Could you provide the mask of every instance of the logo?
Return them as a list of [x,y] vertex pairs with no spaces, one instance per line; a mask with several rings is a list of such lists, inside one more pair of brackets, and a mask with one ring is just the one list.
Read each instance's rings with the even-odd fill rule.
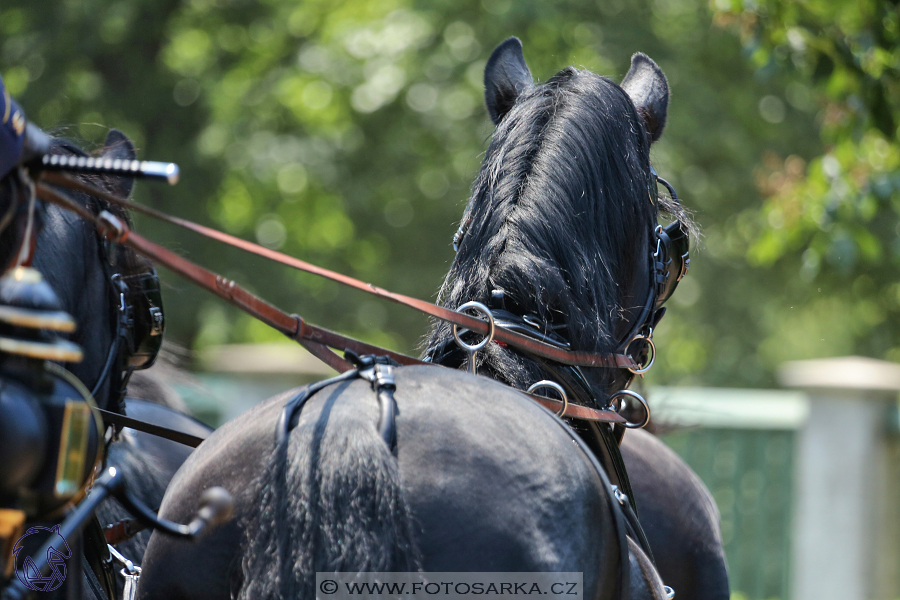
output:
[[[13,549],[16,575],[20,582],[33,591],[42,592],[48,592],[58,589],[65,580],[67,572],[65,561],[71,557],[72,553],[66,541],[59,533],[59,524],[51,528],[37,526],[31,527],[26,532],[16,543]],[[50,540],[46,556],[51,571],[47,576],[43,576],[32,557],[23,548],[27,545],[32,548],[31,552],[35,552]],[[34,549],[34,545],[39,545],[38,549]]]

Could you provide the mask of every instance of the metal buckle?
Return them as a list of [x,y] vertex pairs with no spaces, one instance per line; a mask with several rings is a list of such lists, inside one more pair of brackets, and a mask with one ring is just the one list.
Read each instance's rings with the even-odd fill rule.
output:
[[150,335],[154,336],[163,335],[164,316],[161,307],[151,306],[149,310],[151,325],[151,331]]
[[132,600],[136,597],[137,589],[141,574],[141,568],[125,557],[115,549],[112,545],[107,545],[112,559],[124,566],[120,571],[125,580],[122,600]]
[[677,279],[680,282],[681,279],[688,274],[690,266],[689,252],[685,252],[681,257],[681,263],[682,267]]
[[525,392],[532,395],[537,389],[548,388],[555,390],[561,397],[563,405],[559,411],[555,413],[558,418],[564,416],[568,406],[568,400],[564,388],[556,382],[549,380],[541,380],[531,385]]
[[471,345],[466,343],[461,340],[460,335],[469,330],[464,330],[459,332],[456,324],[452,324],[452,334],[455,341],[462,349],[468,353],[469,359],[468,369],[471,374],[476,375],[475,356],[479,350],[483,349],[493,338],[495,330],[495,325],[492,313],[488,307],[481,303],[474,301],[470,301],[460,306],[456,312],[463,313],[467,310],[473,310],[481,313],[486,316],[490,326],[488,335],[477,344]]

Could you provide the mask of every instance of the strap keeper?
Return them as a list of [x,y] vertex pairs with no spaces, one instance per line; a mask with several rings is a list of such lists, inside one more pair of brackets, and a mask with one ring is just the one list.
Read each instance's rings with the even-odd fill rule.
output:
[[294,339],[302,338],[306,337],[306,325],[304,319],[298,314],[295,313],[291,315],[295,320],[297,324],[296,328],[292,335]]
[[113,243],[120,244],[124,243],[128,238],[130,234],[130,230],[126,224],[120,219],[108,211],[104,210],[99,214],[98,219],[103,230],[104,237],[109,241]]

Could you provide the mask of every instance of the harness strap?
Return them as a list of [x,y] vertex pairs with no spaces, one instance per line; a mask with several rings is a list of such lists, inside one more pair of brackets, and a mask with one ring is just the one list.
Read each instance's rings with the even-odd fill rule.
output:
[[91,588],[100,588],[101,593],[94,589],[98,599],[102,599],[104,595],[110,600],[115,600],[117,596],[116,591],[116,581],[111,562],[111,557],[103,531],[97,517],[93,515],[83,531],[83,571]]
[[[316,275],[420,311],[442,320],[482,334],[488,334],[489,325],[480,319],[404,295],[392,292],[333,271],[328,270],[239,238],[132,203],[102,189],[61,173],[42,172],[41,177],[46,182],[81,191],[187,229],[205,237],[216,240],[296,269]],[[78,211],[80,215],[104,230],[107,235],[115,234],[118,242],[128,246],[201,286],[224,298],[282,332],[302,336],[304,325],[311,327],[301,321],[299,327],[294,319],[239,287],[233,282],[197,266],[126,229],[123,223],[121,232],[112,231],[95,216]],[[632,357],[621,354],[577,352],[553,346],[509,330],[499,330],[494,333],[497,340],[561,363],[589,367],[622,368],[640,368]],[[36,187],[43,199],[70,207],[72,203],[44,184],[39,182]],[[222,294],[219,287],[226,288],[234,293]],[[313,339],[318,342],[330,345],[325,339]],[[284,316],[293,321],[286,323]],[[410,364],[399,359],[400,364]],[[411,358],[398,355],[407,360]]]
[[305,388],[287,402],[281,412],[276,427],[276,444],[280,445],[286,442],[305,403],[317,392],[333,384],[359,377],[369,381],[377,395],[380,409],[377,428],[381,437],[392,451],[396,449],[395,402],[393,396],[396,385],[392,368],[397,365],[387,357],[378,357],[369,355],[361,357],[349,351],[346,356],[357,368],[343,373],[333,378],[315,383]]
[[396,406],[393,394],[396,389],[396,384],[393,373],[393,366],[389,360],[373,356],[360,357],[353,355],[347,355],[351,360],[358,365],[360,377],[368,381],[377,395],[380,409],[378,428],[379,434],[392,451],[396,450],[396,428],[395,424]]
[[290,431],[294,426],[293,422],[295,418],[299,413],[308,399],[317,392],[333,384],[348,380],[358,376],[357,370],[349,370],[335,377],[312,384],[303,389],[286,403],[281,412],[276,427],[276,444],[280,444],[284,442],[288,439]]
[[101,582],[86,555],[81,557],[82,568],[81,566],[85,581],[90,592],[90,595],[98,600],[102,600],[105,598],[109,600],[115,600],[116,596],[111,594]]
[[606,494],[604,494],[609,502],[618,539],[620,563],[619,567],[620,573],[618,584],[619,591],[618,600],[629,600],[630,592],[630,561],[628,548],[626,519],[622,507],[616,494],[617,489],[610,481],[608,474],[595,455],[587,445],[584,440],[562,421],[558,419],[553,419],[558,424],[584,453],[598,475]]
[[180,431],[157,425],[136,419],[117,413],[102,409],[98,409],[105,423],[114,425],[118,428],[127,427],[176,442],[190,447],[195,448],[206,439]]
[[629,536],[636,541],[655,567],[656,566],[655,559],[652,553],[650,545],[645,533],[642,528],[638,518],[632,508],[630,498],[614,485],[613,490],[622,510]]

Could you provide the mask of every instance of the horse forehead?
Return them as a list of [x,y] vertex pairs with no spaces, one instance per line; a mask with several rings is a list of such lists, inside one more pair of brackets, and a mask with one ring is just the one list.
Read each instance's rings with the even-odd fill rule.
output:
[[522,96],[510,116],[502,121],[496,138],[502,147],[500,156],[506,159],[508,150],[541,140],[538,150],[531,154],[533,160],[564,147],[571,151],[585,150],[590,154],[603,147],[610,158],[619,157],[627,161],[631,154],[624,152],[621,146],[633,144],[642,145],[643,128],[637,110],[628,94],[617,84],[608,78],[588,71],[580,71],[570,68],[574,74],[564,70],[546,82],[538,86],[528,96]]
[[[585,70],[579,70],[571,67],[562,70],[545,82],[535,88],[534,96],[550,95],[555,96],[566,96],[574,100],[580,99],[589,100],[593,98],[601,98],[608,104],[616,103],[633,108],[633,103],[627,93],[614,81],[607,77]],[[620,115],[608,115],[613,118],[618,118]]]

